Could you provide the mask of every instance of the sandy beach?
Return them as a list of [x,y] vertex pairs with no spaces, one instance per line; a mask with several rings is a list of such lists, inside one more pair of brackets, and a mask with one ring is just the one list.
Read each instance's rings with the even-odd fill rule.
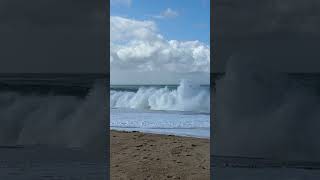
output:
[[137,132],[127,132],[111,131],[110,135],[111,149],[111,158],[110,171],[112,180],[129,179],[137,180],[150,179],[175,179],[206,180],[210,180],[210,166],[210,139],[204,139],[185,137],[181,137],[166,135],[149,134]]

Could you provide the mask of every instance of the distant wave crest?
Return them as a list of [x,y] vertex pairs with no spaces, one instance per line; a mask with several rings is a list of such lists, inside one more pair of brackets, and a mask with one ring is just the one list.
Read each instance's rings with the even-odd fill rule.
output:
[[162,88],[148,87],[143,87],[139,88],[137,92],[122,91],[118,91],[112,90],[110,93],[110,108],[128,108],[139,109],[162,110],[184,111],[205,112],[210,112],[210,93],[209,88],[204,88],[197,84],[191,82],[187,80],[182,80],[177,88],[178,89],[171,90],[166,87]]

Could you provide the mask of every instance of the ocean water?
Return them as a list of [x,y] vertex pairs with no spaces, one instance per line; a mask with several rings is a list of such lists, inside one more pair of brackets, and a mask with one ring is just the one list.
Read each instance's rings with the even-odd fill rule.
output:
[[181,136],[186,136],[206,138],[210,138],[210,86],[196,84],[183,79],[179,85],[125,85],[111,86],[110,95],[110,128],[115,130],[136,131],[163,134],[171,134]]

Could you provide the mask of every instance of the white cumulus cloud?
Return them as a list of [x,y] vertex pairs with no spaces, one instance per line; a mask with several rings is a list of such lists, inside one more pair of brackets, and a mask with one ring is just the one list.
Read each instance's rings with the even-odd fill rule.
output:
[[192,73],[196,72],[207,73],[210,71],[210,49],[208,45],[199,41],[181,41],[165,39],[158,31],[156,24],[152,21],[144,21],[136,20],[115,16],[111,16],[110,22],[111,28],[110,57],[111,69],[114,70],[116,69],[140,72],[162,72],[160,71],[183,73]]
[[172,8],[167,8],[167,9],[160,13],[160,15],[157,15],[153,17],[156,18],[161,19],[166,18],[173,18],[178,16],[179,14],[178,12],[171,9]]

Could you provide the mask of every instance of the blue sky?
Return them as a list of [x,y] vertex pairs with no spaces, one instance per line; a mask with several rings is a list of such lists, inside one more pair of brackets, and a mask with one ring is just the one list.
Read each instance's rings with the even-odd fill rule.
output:
[[[167,39],[172,39],[182,41],[198,40],[209,45],[210,41],[210,0],[111,0],[111,16],[119,16],[137,20],[149,20],[154,21],[157,25],[159,32]],[[169,9],[174,13],[172,17],[166,17],[160,18],[161,14],[162,13]]]
[[110,49],[111,83],[116,84],[149,84],[153,83],[164,84],[176,84],[182,79],[187,79],[207,84],[209,83],[210,61],[210,0],[111,0],[110,35]]

